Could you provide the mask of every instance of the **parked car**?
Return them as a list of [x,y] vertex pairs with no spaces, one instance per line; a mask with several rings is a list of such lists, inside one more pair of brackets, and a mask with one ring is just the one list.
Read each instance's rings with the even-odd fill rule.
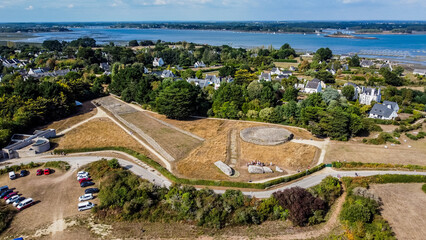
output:
[[77,177],[81,175],[89,175],[89,173],[84,171],[80,171],[77,173]]
[[88,181],[89,182],[84,182],[79,185],[82,187],[86,187],[91,186],[95,184],[94,182]]
[[44,175],[48,175],[51,174],[51,170],[48,168],[47,167],[44,171]]
[[5,196],[4,199],[5,200],[7,200],[13,196],[17,195],[17,192],[11,192]]
[[14,201],[12,205],[15,207],[21,202],[27,198],[23,197],[19,197],[18,199]]
[[20,175],[20,177],[24,177],[24,176],[28,175],[28,171],[26,170],[21,170]]
[[0,187],[0,192],[1,194],[4,190],[5,191],[9,189],[7,185]]
[[19,237],[19,238],[12,239],[15,240],[24,240],[24,238],[23,237]]
[[3,198],[10,193],[14,192],[12,191],[14,190],[9,189],[5,191],[4,191],[0,194],[0,198]]
[[19,195],[15,195],[6,200],[6,204],[11,204],[12,203],[19,198]]
[[90,202],[82,202],[84,203],[79,203],[78,206],[78,210],[81,211],[88,210],[94,207],[96,205]]
[[99,189],[97,188],[89,188],[85,190],[85,194],[92,193],[98,193],[99,191]]
[[90,178],[90,175],[81,175],[77,177],[77,181],[81,181],[79,180],[86,178]]
[[93,199],[94,197],[92,193],[87,193],[89,194],[85,194],[79,197],[79,201],[85,201]]
[[78,180],[80,184],[84,182],[92,181],[93,180],[89,177],[90,178],[83,178],[79,180]]
[[16,179],[16,175],[14,171],[10,172],[9,173],[9,178],[12,180]]
[[21,211],[22,210],[32,205],[33,203],[34,205],[33,199],[31,198],[29,198],[24,200],[18,204],[17,209]]
[[43,175],[43,170],[42,169],[38,169],[36,172],[37,177],[38,176]]

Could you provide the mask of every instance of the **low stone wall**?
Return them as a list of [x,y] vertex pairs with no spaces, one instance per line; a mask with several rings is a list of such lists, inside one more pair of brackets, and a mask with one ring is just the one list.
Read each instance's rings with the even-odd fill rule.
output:
[[289,131],[283,128],[275,127],[262,126],[258,127],[247,128],[240,131],[240,136],[244,141],[258,145],[272,146],[281,144],[291,140],[293,138],[293,134]]

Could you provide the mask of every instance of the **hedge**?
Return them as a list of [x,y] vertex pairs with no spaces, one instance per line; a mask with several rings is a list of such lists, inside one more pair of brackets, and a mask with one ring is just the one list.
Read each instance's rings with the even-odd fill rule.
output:
[[212,180],[192,179],[180,178],[174,175],[165,168],[155,161],[133,150],[123,147],[101,147],[97,148],[92,148],[70,149],[60,149],[54,150],[54,154],[66,153],[64,154],[83,152],[93,152],[110,150],[115,151],[119,151],[124,152],[144,162],[154,168],[158,171],[164,176],[175,183],[180,184],[192,185],[213,186],[228,187],[243,188],[264,189],[269,188],[275,185],[292,181],[307,175],[309,175],[322,169],[325,167],[325,164],[321,164],[306,171],[302,172],[289,176],[279,178],[263,183],[254,183],[238,182],[224,181]]
[[372,163],[352,162],[334,162],[333,161],[332,166],[336,168],[355,168],[360,169],[364,168],[377,169],[399,169],[418,170],[426,170],[426,166],[414,165],[391,164],[383,163]]
[[298,61],[294,59],[275,59],[272,61],[277,62],[281,62],[294,63],[298,63]]
[[36,163],[32,162],[28,164],[23,165],[25,164],[16,165],[8,166],[4,167],[6,168],[0,169],[0,175],[2,175],[12,171],[17,172],[24,169],[29,169],[39,167],[43,165],[43,163]]

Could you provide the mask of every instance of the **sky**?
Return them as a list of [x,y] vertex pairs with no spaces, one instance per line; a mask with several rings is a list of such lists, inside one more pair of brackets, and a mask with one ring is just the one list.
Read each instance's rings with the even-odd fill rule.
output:
[[255,20],[264,21],[269,20],[278,21],[301,20],[420,20],[426,20],[426,0],[0,0],[0,22],[72,22],[127,21],[248,21]]

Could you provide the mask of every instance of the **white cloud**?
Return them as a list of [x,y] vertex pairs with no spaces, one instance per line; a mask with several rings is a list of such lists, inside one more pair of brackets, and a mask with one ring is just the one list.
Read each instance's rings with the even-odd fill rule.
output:
[[29,10],[33,10],[34,9],[32,5],[31,5],[26,8],[24,9]]
[[74,4],[70,4],[66,7],[70,8],[74,8]]

